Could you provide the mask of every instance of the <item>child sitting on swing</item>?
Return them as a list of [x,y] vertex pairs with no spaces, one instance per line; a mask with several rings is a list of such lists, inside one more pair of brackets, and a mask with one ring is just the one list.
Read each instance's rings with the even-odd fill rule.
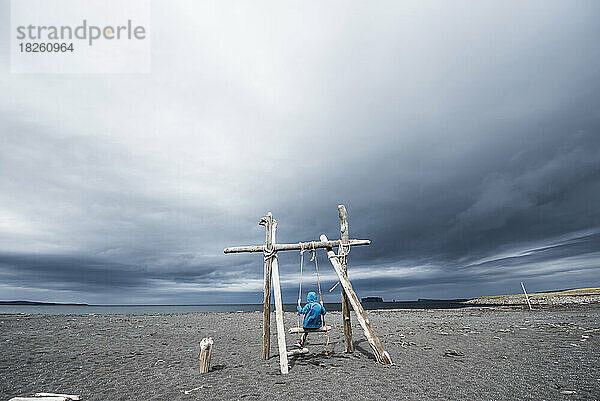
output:
[[324,306],[317,302],[317,297],[315,292],[309,292],[307,295],[307,302],[303,309],[300,305],[300,299],[297,308],[297,313],[304,315],[303,325],[304,331],[303,335],[296,345],[301,348],[304,346],[307,337],[308,331],[314,331],[320,329],[323,325],[323,320],[322,316],[326,313]]

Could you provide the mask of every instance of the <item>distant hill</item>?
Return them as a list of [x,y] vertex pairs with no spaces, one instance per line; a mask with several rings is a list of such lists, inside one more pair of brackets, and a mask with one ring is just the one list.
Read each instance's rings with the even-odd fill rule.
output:
[[45,302],[25,301],[0,301],[0,305],[38,305],[36,306],[43,305],[71,305],[84,306],[88,306],[88,304],[82,303],[57,303]]

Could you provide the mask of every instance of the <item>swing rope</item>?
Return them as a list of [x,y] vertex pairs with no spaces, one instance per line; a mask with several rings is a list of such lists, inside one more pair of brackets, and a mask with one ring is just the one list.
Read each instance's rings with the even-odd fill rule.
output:
[[[299,292],[298,301],[297,306],[301,306],[302,287],[303,267],[303,255],[305,251],[304,246],[305,245],[301,242],[299,243],[300,247],[301,260],[300,265],[300,271]],[[298,332],[297,336],[299,340],[301,336],[300,333],[300,314],[297,310],[297,326]]]
[[[314,259],[315,263],[316,274],[317,278],[319,295],[321,306],[323,306],[322,294],[321,290],[319,274],[318,267],[316,251],[316,245],[314,241],[312,242],[313,248],[311,252],[312,252],[312,258]],[[328,345],[330,341],[329,332],[325,322],[325,318],[323,314],[322,317],[322,323],[326,330],[327,340],[325,347],[325,355],[328,355]]]

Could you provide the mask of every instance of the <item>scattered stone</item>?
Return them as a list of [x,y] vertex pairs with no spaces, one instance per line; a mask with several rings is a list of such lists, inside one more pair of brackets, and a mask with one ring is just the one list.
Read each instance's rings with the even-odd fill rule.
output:
[[207,388],[211,388],[213,386],[207,385],[201,385],[201,386],[188,390],[180,390],[180,392],[187,395],[187,394],[191,394],[192,392],[197,391],[201,389]]
[[464,356],[464,354],[458,351],[450,349],[446,349],[443,355],[446,357],[463,356]]
[[130,354],[122,356],[122,358],[132,358],[136,356],[143,355],[143,352],[141,351],[134,351],[136,352],[131,352]]

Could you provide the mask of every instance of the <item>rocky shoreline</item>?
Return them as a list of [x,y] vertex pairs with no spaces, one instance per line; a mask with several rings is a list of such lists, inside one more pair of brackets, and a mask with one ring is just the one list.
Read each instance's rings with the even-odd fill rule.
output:
[[[532,307],[539,306],[556,306],[577,305],[600,304],[600,289],[595,288],[593,289],[585,289],[569,290],[557,292],[528,294]],[[527,300],[524,294],[518,294],[516,295],[508,295],[485,297],[481,297],[462,302],[465,304],[474,305],[523,305],[527,306]]]

